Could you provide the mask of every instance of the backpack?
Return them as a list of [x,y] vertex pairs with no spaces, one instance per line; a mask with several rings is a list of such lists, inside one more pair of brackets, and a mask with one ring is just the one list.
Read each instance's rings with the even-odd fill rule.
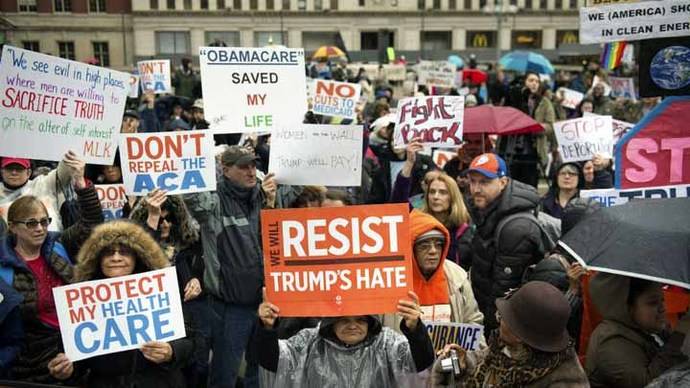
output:
[[498,224],[496,228],[494,237],[495,241],[495,246],[496,252],[500,252],[499,247],[500,236],[503,229],[510,222],[517,219],[527,219],[536,224],[540,231],[541,237],[540,250],[546,253],[551,251],[556,245],[560,238],[561,230],[561,220],[539,210],[535,208],[534,212],[521,212],[509,215],[501,220]]

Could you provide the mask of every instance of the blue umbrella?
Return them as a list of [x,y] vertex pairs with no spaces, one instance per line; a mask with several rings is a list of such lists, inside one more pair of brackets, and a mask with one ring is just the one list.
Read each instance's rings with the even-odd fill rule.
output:
[[542,55],[527,51],[514,51],[505,55],[499,60],[499,64],[506,70],[511,70],[519,72],[533,71],[540,74],[553,74],[555,71],[549,60]]
[[447,61],[450,63],[455,65],[457,69],[460,69],[464,67],[464,62],[462,58],[460,56],[456,55],[449,55]]

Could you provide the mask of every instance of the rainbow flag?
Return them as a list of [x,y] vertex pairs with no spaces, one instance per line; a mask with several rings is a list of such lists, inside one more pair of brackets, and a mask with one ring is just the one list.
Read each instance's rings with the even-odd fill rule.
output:
[[609,70],[613,70],[621,64],[622,57],[626,46],[626,42],[622,41],[620,42],[606,43],[601,54],[600,61],[602,67]]

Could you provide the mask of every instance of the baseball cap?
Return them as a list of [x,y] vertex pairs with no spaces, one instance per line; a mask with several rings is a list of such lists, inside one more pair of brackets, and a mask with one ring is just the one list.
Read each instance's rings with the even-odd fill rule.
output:
[[12,164],[18,164],[25,168],[25,169],[29,169],[31,167],[31,163],[29,159],[21,158],[20,158],[3,157],[0,166],[0,168],[4,168],[9,165]]
[[222,164],[228,166],[237,165],[239,166],[246,165],[259,159],[254,153],[246,148],[237,145],[233,145],[223,152],[221,159]]
[[203,100],[201,99],[196,99],[192,107],[200,110],[204,110]]
[[137,111],[136,110],[128,109],[127,111],[126,109],[123,115],[123,119],[125,117],[130,117],[140,120],[140,117]]
[[496,154],[490,153],[485,153],[474,158],[466,172],[476,172],[480,173],[486,177],[491,179],[508,176],[507,168],[504,160]]

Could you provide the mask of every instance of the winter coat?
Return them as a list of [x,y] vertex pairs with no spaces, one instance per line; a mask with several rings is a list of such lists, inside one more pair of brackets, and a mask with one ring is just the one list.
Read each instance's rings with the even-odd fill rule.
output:
[[[38,319],[37,304],[38,294],[35,277],[24,261],[15,252],[16,241],[14,236],[9,236],[0,248],[0,267],[11,268],[13,281],[12,285],[24,298],[20,308],[26,337],[25,346],[13,368],[13,377],[36,382],[50,382],[55,380],[48,374],[47,364],[59,351],[61,344],[59,331],[45,325]],[[95,188],[91,185],[85,188],[76,190],[80,209],[81,219],[75,224],[60,233],[56,232],[49,232],[41,248],[41,253],[47,264],[61,279],[65,284],[73,282],[73,275],[72,258],[76,257],[79,247],[88,237],[91,232],[92,228],[103,221],[101,205]]]
[[517,219],[504,226],[498,242],[500,251],[496,251],[495,231],[500,221],[509,215],[521,212],[533,212],[539,201],[539,196],[534,188],[511,178],[503,191],[487,208],[481,211],[472,204],[468,208],[477,227],[472,241],[472,268],[470,272],[473,290],[480,310],[483,314],[487,332],[498,327],[495,317],[495,299],[504,296],[507,291],[520,285],[525,269],[543,258],[544,254],[541,244],[541,231],[536,223],[526,219]]
[[603,96],[598,99],[593,99],[593,113],[599,115],[613,115],[615,107],[613,100],[605,96]]
[[[75,363],[75,375],[86,374],[86,386],[91,387],[165,388],[186,387],[185,380],[180,369],[187,365],[192,356],[196,342],[195,332],[185,316],[186,337],[168,342],[173,350],[173,358],[169,362],[158,364],[146,360],[140,350],[132,350],[93,357]],[[142,228],[138,227],[135,223],[124,220],[119,220],[103,224],[94,229],[92,236],[85,242],[79,253],[77,266],[75,270],[75,281],[85,281],[105,278],[100,269],[100,253],[106,248],[116,244],[126,246],[133,250],[137,259],[133,273],[137,273],[164,268],[170,265],[168,259],[153,238]]]
[[533,113],[533,118],[544,127],[544,133],[542,134],[536,135],[536,146],[540,161],[542,165],[546,165],[548,162],[548,154],[551,148],[555,148],[557,145],[553,124],[556,120],[556,114],[550,99],[542,97],[539,103]]
[[430,338],[421,323],[412,331],[402,328],[403,335],[388,328],[382,328],[380,322],[374,316],[368,316],[369,325],[368,334],[364,341],[356,345],[348,346],[339,341],[332,330],[337,318],[325,318],[318,328],[305,329],[289,339],[278,341],[275,331],[267,329],[259,324],[253,344],[259,355],[259,362],[262,367],[260,374],[262,387],[290,387],[311,388],[334,387],[412,387],[418,372],[425,370],[433,363],[434,353]]
[[[556,120],[556,116],[555,111],[551,102],[548,98],[540,97],[532,113],[529,112],[529,92],[526,88],[521,88],[519,94],[515,93],[516,94],[512,99],[518,101],[511,101],[511,105],[529,115],[544,127],[544,132],[537,134],[515,135],[503,136],[499,137],[499,142],[497,148],[504,157],[507,163],[511,164],[512,160],[531,160],[538,159],[542,165],[546,165],[548,160],[549,146],[554,147],[557,143],[553,128],[553,124]],[[518,144],[523,144],[522,149],[514,146]]]
[[186,73],[181,66],[175,72],[172,81],[175,91],[175,96],[181,96],[193,99],[197,96],[194,95],[194,90],[198,80],[197,74],[190,68]]
[[690,386],[690,361],[673,368],[667,371],[650,383],[646,388],[665,388],[686,387]]
[[589,340],[586,359],[586,368],[592,387],[642,388],[669,368],[688,360],[680,351],[685,335],[674,331],[669,337],[664,333],[665,344],[661,346],[652,335],[640,328],[633,320],[629,312],[627,300],[629,294],[630,278],[603,273],[599,273],[590,280],[590,295],[597,309],[603,315],[603,321],[596,327]]
[[10,377],[10,370],[14,361],[18,355],[24,342],[24,333],[21,318],[20,306],[23,300],[22,296],[0,277],[0,379]]
[[565,208],[561,206],[558,197],[559,193],[558,176],[560,172],[564,167],[569,165],[575,167],[578,173],[578,184],[577,188],[578,190],[571,200],[579,197],[579,190],[584,188],[585,181],[580,164],[569,162],[567,163],[563,163],[559,165],[552,177],[552,181],[549,190],[540,201],[540,210],[556,218],[561,219]]
[[184,196],[185,203],[191,214],[200,224],[204,259],[205,263],[204,280],[205,290],[227,303],[249,306],[257,306],[261,301],[261,289],[263,285],[263,262],[259,214],[265,202],[260,183],[249,189],[242,188],[225,177],[220,177],[217,191],[193,194]]

